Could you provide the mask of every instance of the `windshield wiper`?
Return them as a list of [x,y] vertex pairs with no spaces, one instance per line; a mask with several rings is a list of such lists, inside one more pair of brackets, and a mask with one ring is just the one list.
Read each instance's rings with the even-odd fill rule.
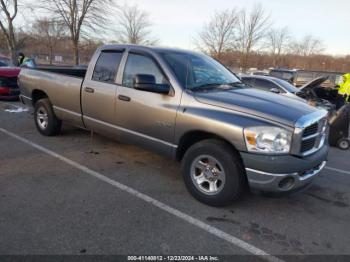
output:
[[207,84],[203,84],[189,89],[193,91],[204,90],[208,90],[220,87],[223,84],[221,83],[211,83]]

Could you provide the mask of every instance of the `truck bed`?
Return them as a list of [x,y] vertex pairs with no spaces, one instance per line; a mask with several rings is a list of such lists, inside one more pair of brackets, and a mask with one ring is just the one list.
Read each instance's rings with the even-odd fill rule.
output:
[[37,93],[44,93],[50,100],[53,106],[56,115],[60,118],[79,122],[81,119],[81,108],[80,99],[81,87],[84,80],[86,69],[63,68],[55,67],[40,67],[34,69],[26,68],[22,68],[19,78],[19,84],[21,92],[23,96],[35,99]]

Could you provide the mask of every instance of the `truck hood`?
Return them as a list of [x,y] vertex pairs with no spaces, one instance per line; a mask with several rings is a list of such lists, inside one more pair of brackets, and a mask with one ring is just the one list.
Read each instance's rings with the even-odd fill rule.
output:
[[202,103],[220,107],[248,114],[293,127],[296,121],[303,116],[317,111],[317,109],[308,105],[304,102],[268,92],[252,88],[241,88],[243,89],[223,90],[219,90],[204,92],[197,92],[193,94],[196,100]]

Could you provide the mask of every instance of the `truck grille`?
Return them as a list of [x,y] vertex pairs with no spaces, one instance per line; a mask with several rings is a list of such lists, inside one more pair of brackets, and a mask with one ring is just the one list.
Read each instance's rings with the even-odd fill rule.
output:
[[319,122],[315,123],[305,128],[303,133],[303,137],[307,137],[316,133],[317,133],[318,129],[318,123]]
[[316,140],[316,138],[311,138],[311,139],[303,141],[302,140],[301,151],[302,153],[306,152],[314,148]]
[[303,154],[310,152],[312,152],[312,150],[316,150],[320,147],[322,146],[323,142],[322,140],[325,134],[324,133],[324,127],[326,124],[327,119],[322,119],[317,122],[310,125],[305,128],[302,133],[302,140],[301,142],[300,153]]
[[293,140],[291,148],[291,153],[298,156],[303,157],[307,156],[314,153],[321,148],[324,144],[326,140],[328,132],[328,113],[323,110],[319,110],[303,116],[296,121],[295,126],[293,137]]
[[313,149],[315,145],[316,141],[316,137],[318,132],[319,124],[318,122],[315,123],[305,128],[302,135],[301,152],[302,153],[306,152]]

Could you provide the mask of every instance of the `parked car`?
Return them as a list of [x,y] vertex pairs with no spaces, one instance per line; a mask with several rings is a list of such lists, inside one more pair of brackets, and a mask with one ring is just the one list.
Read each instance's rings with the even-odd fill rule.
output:
[[248,185],[256,190],[274,192],[287,192],[299,189],[309,184],[325,166],[329,147],[327,141],[327,111],[317,109],[297,100],[247,87],[232,72],[210,57],[193,52],[174,49],[128,45],[107,45],[99,48],[95,53],[86,71],[74,69],[48,71],[44,70],[23,68],[19,77],[21,92],[21,100],[26,104],[34,106],[34,121],[39,133],[48,136],[56,135],[60,132],[62,121],[117,139],[139,145],[180,161],[183,177],[188,190],[197,199],[209,205],[220,206],[228,204],[239,197]]
[[295,99],[300,100],[317,107],[330,111],[335,110],[335,105],[331,102],[325,99],[319,97],[315,91],[328,78],[322,77],[314,79],[303,86],[304,87],[297,88],[288,82],[284,80],[277,78],[269,76],[254,76],[250,75],[248,76],[241,76],[242,81],[247,84],[255,88],[279,94]]
[[269,76],[253,75],[244,75],[246,76],[241,76],[241,80],[245,83],[252,87],[266,91],[272,92],[275,93],[280,94],[303,101],[297,94],[301,91],[300,90],[288,82],[274,77]]
[[17,84],[17,78],[19,74],[20,70],[20,68],[3,67],[0,67],[0,99],[3,100],[18,100],[20,92],[19,88]]

